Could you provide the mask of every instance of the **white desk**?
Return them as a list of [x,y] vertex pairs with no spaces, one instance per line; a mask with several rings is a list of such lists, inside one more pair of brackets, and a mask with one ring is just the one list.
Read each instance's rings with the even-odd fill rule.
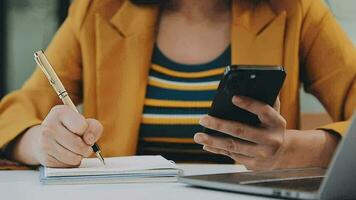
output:
[[[222,199],[227,200],[242,200],[269,199],[264,197],[257,197],[233,193],[216,191],[190,187],[180,183],[150,183],[138,184],[134,183],[128,184],[113,184],[91,185],[41,185],[39,181],[39,175],[38,171],[0,171],[0,200],[69,200],[73,199],[96,200],[184,200],[218,200]],[[236,172],[245,171],[244,166],[230,165],[212,165],[190,164],[179,164],[179,168],[183,169],[185,175],[191,175],[228,172]]]

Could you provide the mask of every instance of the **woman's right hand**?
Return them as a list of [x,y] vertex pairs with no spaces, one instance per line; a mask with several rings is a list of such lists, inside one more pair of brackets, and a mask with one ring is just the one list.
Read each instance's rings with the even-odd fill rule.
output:
[[93,152],[91,147],[101,136],[103,129],[103,127],[100,122],[94,119],[86,119],[80,114],[76,112],[69,107],[64,105],[59,105],[54,107],[53,107],[42,123],[41,125],[35,126],[26,131],[22,137],[16,143],[12,154],[15,160],[29,164],[41,164],[50,167],[78,167],[84,157],[89,157]]

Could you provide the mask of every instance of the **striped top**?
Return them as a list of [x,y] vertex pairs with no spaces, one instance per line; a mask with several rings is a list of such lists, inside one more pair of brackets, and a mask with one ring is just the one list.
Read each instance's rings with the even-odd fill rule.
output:
[[226,66],[230,64],[231,60],[231,50],[229,46],[219,57],[208,63],[196,65],[188,65],[176,63],[168,58],[155,45],[152,58],[152,65],[150,69],[142,119],[139,135],[138,150],[137,154],[144,155],[150,155],[159,154],[168,159],[178,162],[208,162],[231,163],[232,160],[224,156],[212,154],[202,150],[202,146],[193,142],[193,137],[195,133],[203,130],[203,127],[199,125],[199,119],[208,112],[220,80]]

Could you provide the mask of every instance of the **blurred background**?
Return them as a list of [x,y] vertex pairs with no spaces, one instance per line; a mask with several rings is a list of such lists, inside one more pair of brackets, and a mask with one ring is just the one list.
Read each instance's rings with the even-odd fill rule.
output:
[[45,49],[56,30],[66,17],[70,0],[0,0],[0,84],[0,96],[19,88],[32,72],[35,66],[33,59],[33,51],[40,49]]
[[[19,88],[30,75],[35,68],[35,64],[32,57],[34,51],[40,49],[45,49],[56,31],[67,15],[67,11],[71,0],[0,0],[0,98],[4,95]],[[335,16],[349,35],[355,44],[356,42],[356,0],[325,0]],[[301,87],[301,106],[303,115],[302,120],[302,128],[309,128],[326,122],[330,120],[323,107],[314,97],[304,92]]]

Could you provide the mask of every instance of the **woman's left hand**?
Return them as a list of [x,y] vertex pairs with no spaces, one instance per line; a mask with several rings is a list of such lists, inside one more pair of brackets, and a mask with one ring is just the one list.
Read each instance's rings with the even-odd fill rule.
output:
[[205,127],[225,133],[235,137],[237,139],[217,137],[214,137],[204,133],[198,133],[194,136],[194,140],[198,143],[204,145],[203,149],[210,152],[225,155],[246,166],[247,168],[256,170],[263,169],[263,170],[277,168],[275,166],[278,162],[279,155],[285,144],[286,120],[279,114],[280,104],[279,99],[276,100],[274,107],[264,103],[245,97],[240,97],[234,96],[232,100],[233,104],[241,108],[257,115],[261,122],[261,127],[255,127],[237,122],[220,119],[210,116],[205,116],[200,120],[200,124]]

